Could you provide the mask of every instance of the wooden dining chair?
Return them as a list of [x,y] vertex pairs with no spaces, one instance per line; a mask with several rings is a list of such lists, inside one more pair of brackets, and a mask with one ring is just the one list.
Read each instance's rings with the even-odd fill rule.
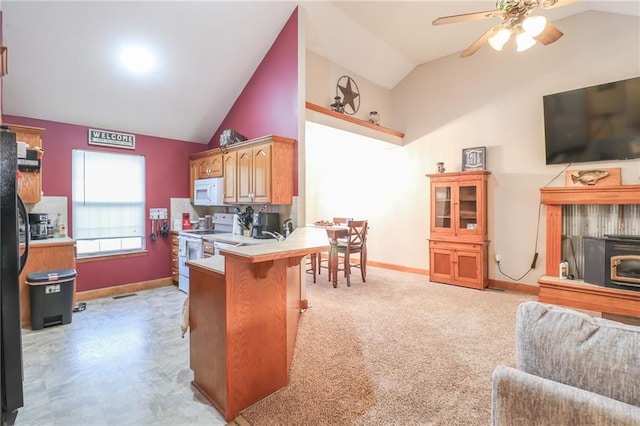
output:
[[[321,268],[327,269],[329,279],[331,279],[331,271],[329,261],[329,251],[323,251],[316,254],[317,269],[318,275],[321,275]],[[354,218],[338,217],[333,217],[332,222],[335,226],[347,226],[349,222]],[[339,239],[339,242],[346,241],[346,239]]]
[[[349,232],[346,242],[338,242],[337,250],[338,252],[338,272],[343,270],[347,280],[347,286],[350,286],[351,267],[360,268],[363,282],[366,282],[367,247],[366,246],[368,230],[368,220],[352,220],[348,222]],[[352,263],[351,254],[359,254],[359,261],[356,263]],[[340,260],[343,266],[340,269]]]

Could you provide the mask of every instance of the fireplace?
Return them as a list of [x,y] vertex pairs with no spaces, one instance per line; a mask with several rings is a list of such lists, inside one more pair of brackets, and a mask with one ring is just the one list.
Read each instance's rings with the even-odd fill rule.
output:
[[625,290],[640,291],[640,236],[614,235],[608,235],[603,238],[584,237],[585,255],[585,269],[584,282],[599,285],[610,288]]

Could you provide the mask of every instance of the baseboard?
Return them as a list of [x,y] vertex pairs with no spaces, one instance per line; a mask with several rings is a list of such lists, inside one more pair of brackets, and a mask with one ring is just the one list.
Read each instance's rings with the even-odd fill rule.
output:
[[403,272],[412,273],[422,275],[428,275],[429,271],[426,269],[416,268],[398,265],[380,262],[374,261],[367,261],[367,266],[379,267],[380,268],[398,271]]
[[122,285],[109,287],[98,289],[79,292],[76,292],[75,297],[75,301],[80,301],[119,295],[157,288],[167,286],[174,285],[171,278],[169,277],[160,279],[141,282]]
[[530,285],[518,283],[489,279],[489,287],[499,289],[506,290],[510,290],[533,295],[538,296],[540,288],[536,285]]

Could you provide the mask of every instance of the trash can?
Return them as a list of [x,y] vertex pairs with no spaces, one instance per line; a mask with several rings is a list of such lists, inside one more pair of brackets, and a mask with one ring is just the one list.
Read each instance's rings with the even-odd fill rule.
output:
[[71,324],[74,287],[75,276],[77,275],[75,269],[63,269],[59,270],[53,270],[29,273],[26,278],[26,282],[30,288],[31,325],[32,330],[38,330],[52,325],[65,324]]

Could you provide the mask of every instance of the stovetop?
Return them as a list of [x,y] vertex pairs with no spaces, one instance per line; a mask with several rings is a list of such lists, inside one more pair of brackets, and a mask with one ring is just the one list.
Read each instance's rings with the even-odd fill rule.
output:
[[178,233],[181,235],[187,235],[185,234],[194,235],[208,235],[215,234],[230,233],[230,231],[219,230],[211,229],[196,229],[194,230],[183,230]]

